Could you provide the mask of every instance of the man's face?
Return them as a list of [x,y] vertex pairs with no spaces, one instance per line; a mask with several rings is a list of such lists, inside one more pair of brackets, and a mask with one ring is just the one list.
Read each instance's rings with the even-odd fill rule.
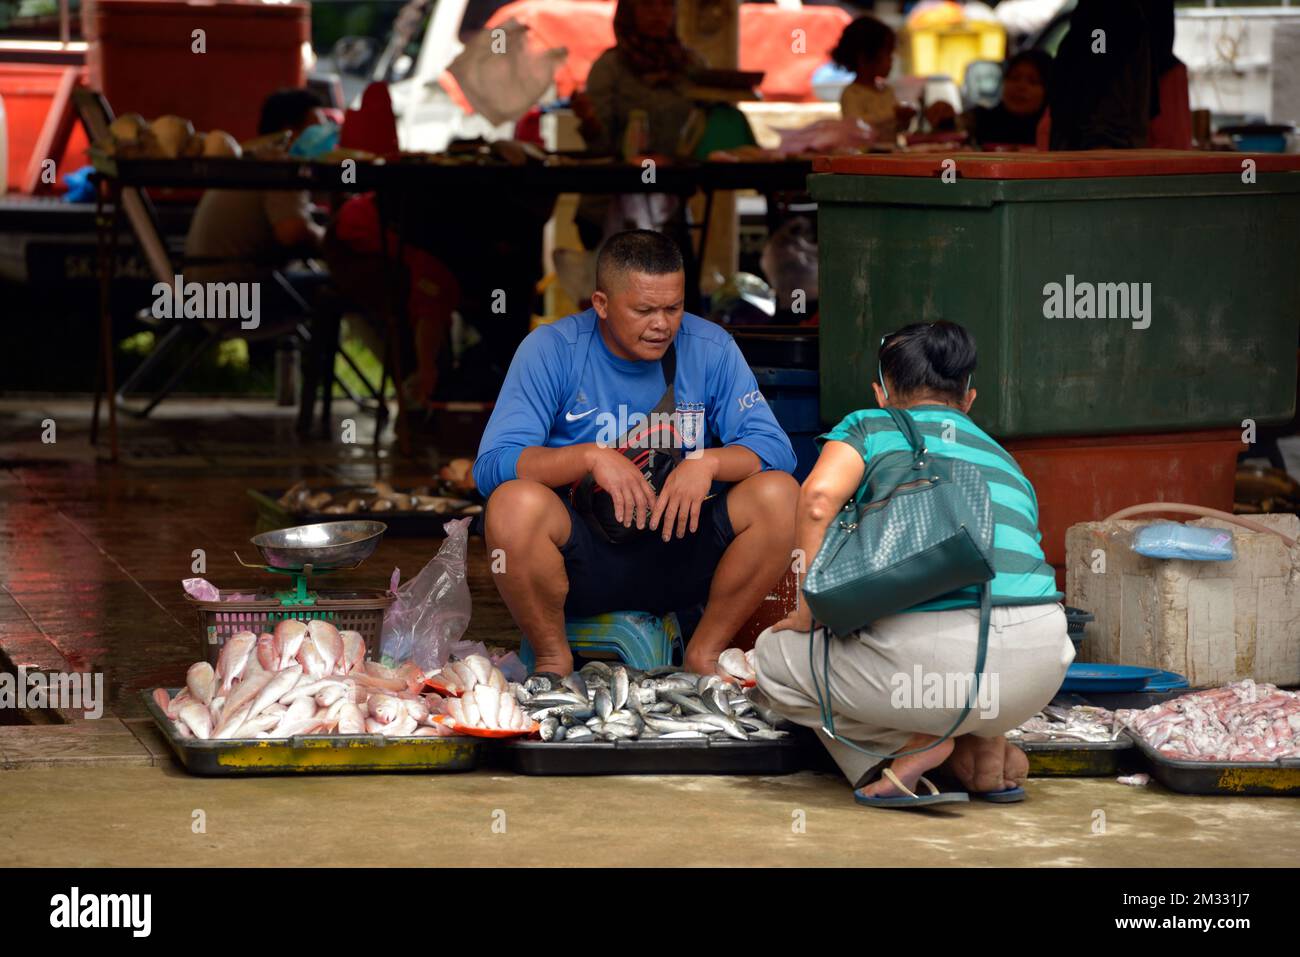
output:
[[684,311],[685,276],[683,271],[660,275],[631,271],[615,276],[610,289],[596,291],[591,298],[600,320],[606,343],[614,354],[624,359],[656,361],[662,358],[679,329]]

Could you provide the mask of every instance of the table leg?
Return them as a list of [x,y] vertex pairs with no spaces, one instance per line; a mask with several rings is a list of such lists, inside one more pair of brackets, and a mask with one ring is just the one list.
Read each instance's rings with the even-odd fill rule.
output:
[[[101,308],[105,297],[104,286],[106,279],[104,244],[105,223],[104,218],[104,184],[96,181],[95,190],[96,272],[99,288]],[[97,356],[95,367],[95,387],[89,441],[92,446],[97,445],[100,415],[100,410],[104,381],[104,359],[103,346],[104,338],[101,331],[98,341]]]
[[[97,196],[97,233],[98,267],[100,283],[100,351],[103,389],[102,393],[107,403],[110,450],[109,462],[118,461],[118,441],[116,407],[116,389],[112,334],[111,289],[119,221],[120,190],[109,180],[109,199],[112,209],[107,215],[107,229],[104,228],[103,199],[102,194]],[[98,409],[101,392],[97,389],[95,407],[92,423],[92,442],[97,438]]]

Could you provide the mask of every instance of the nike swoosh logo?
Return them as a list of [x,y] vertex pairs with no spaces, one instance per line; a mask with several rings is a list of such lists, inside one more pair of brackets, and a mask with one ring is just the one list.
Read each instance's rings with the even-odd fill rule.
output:
[[571,423],[579,420],[597,411],[598,409],[594,408],[583,413],[576,415],[571,412],[566,412],[566,421]]

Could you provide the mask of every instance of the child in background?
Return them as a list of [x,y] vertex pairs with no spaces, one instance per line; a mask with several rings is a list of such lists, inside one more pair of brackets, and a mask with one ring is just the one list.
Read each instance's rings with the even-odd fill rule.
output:
[[894,31],[875,17],[865,15],[856,19],[845,28],[837,45],[830,53],[836,65],[856,73],[855,81],[844,88],[840,102],[843,119],[861,119],[876,131],[879,143],[893,145],[899,132],[905,130],[915,113],[914,109],[899,104],[893,90],[886,81],[892,69],[896,40]]

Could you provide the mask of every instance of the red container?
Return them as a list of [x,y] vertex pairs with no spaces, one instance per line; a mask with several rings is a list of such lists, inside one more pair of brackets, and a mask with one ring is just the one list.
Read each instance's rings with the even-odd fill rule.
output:
[[61,183],[51,187],[40,182],[40,162],[47,158],[55,158],[57,177],[85,165],[87,141],[80,124],[73,123],[69,114],[71,91],[83,72],[81,67],[38,63],[0,63],[0,99],[3,99],[8,133],[8,190],[15,193],[36,191],[49,192],[62,190]]
[[[277,89],[302,87],[305,83],[304,45],[310,42],[310,8],[305,4],[272,5],[237,2],[208,3],[149,0],[97,0],[83,4],[83,31],[90,45],[88,59],[91,86],[103,92],[115,113],[137,112],[150,120],[169,113],[188,118],[200,132],[219,128],[242,140],[255,135],[262,100]],[[196,30],[202,30],[206,53],[193,53]]]
[[1001,444],[1012,454],[1035,489],[1039,507],[1039,521],[1045,558],[1056,570],[1058,586],[1064,592],[1066,530],[1076,523],[1101,520],[1127,506],[1154,501],[1178,502],[1232,511],[1237,457],[1246,447],[1238,430],[1213,430],[1161,434],[1091,437],[1060,437],[1007,440]]

